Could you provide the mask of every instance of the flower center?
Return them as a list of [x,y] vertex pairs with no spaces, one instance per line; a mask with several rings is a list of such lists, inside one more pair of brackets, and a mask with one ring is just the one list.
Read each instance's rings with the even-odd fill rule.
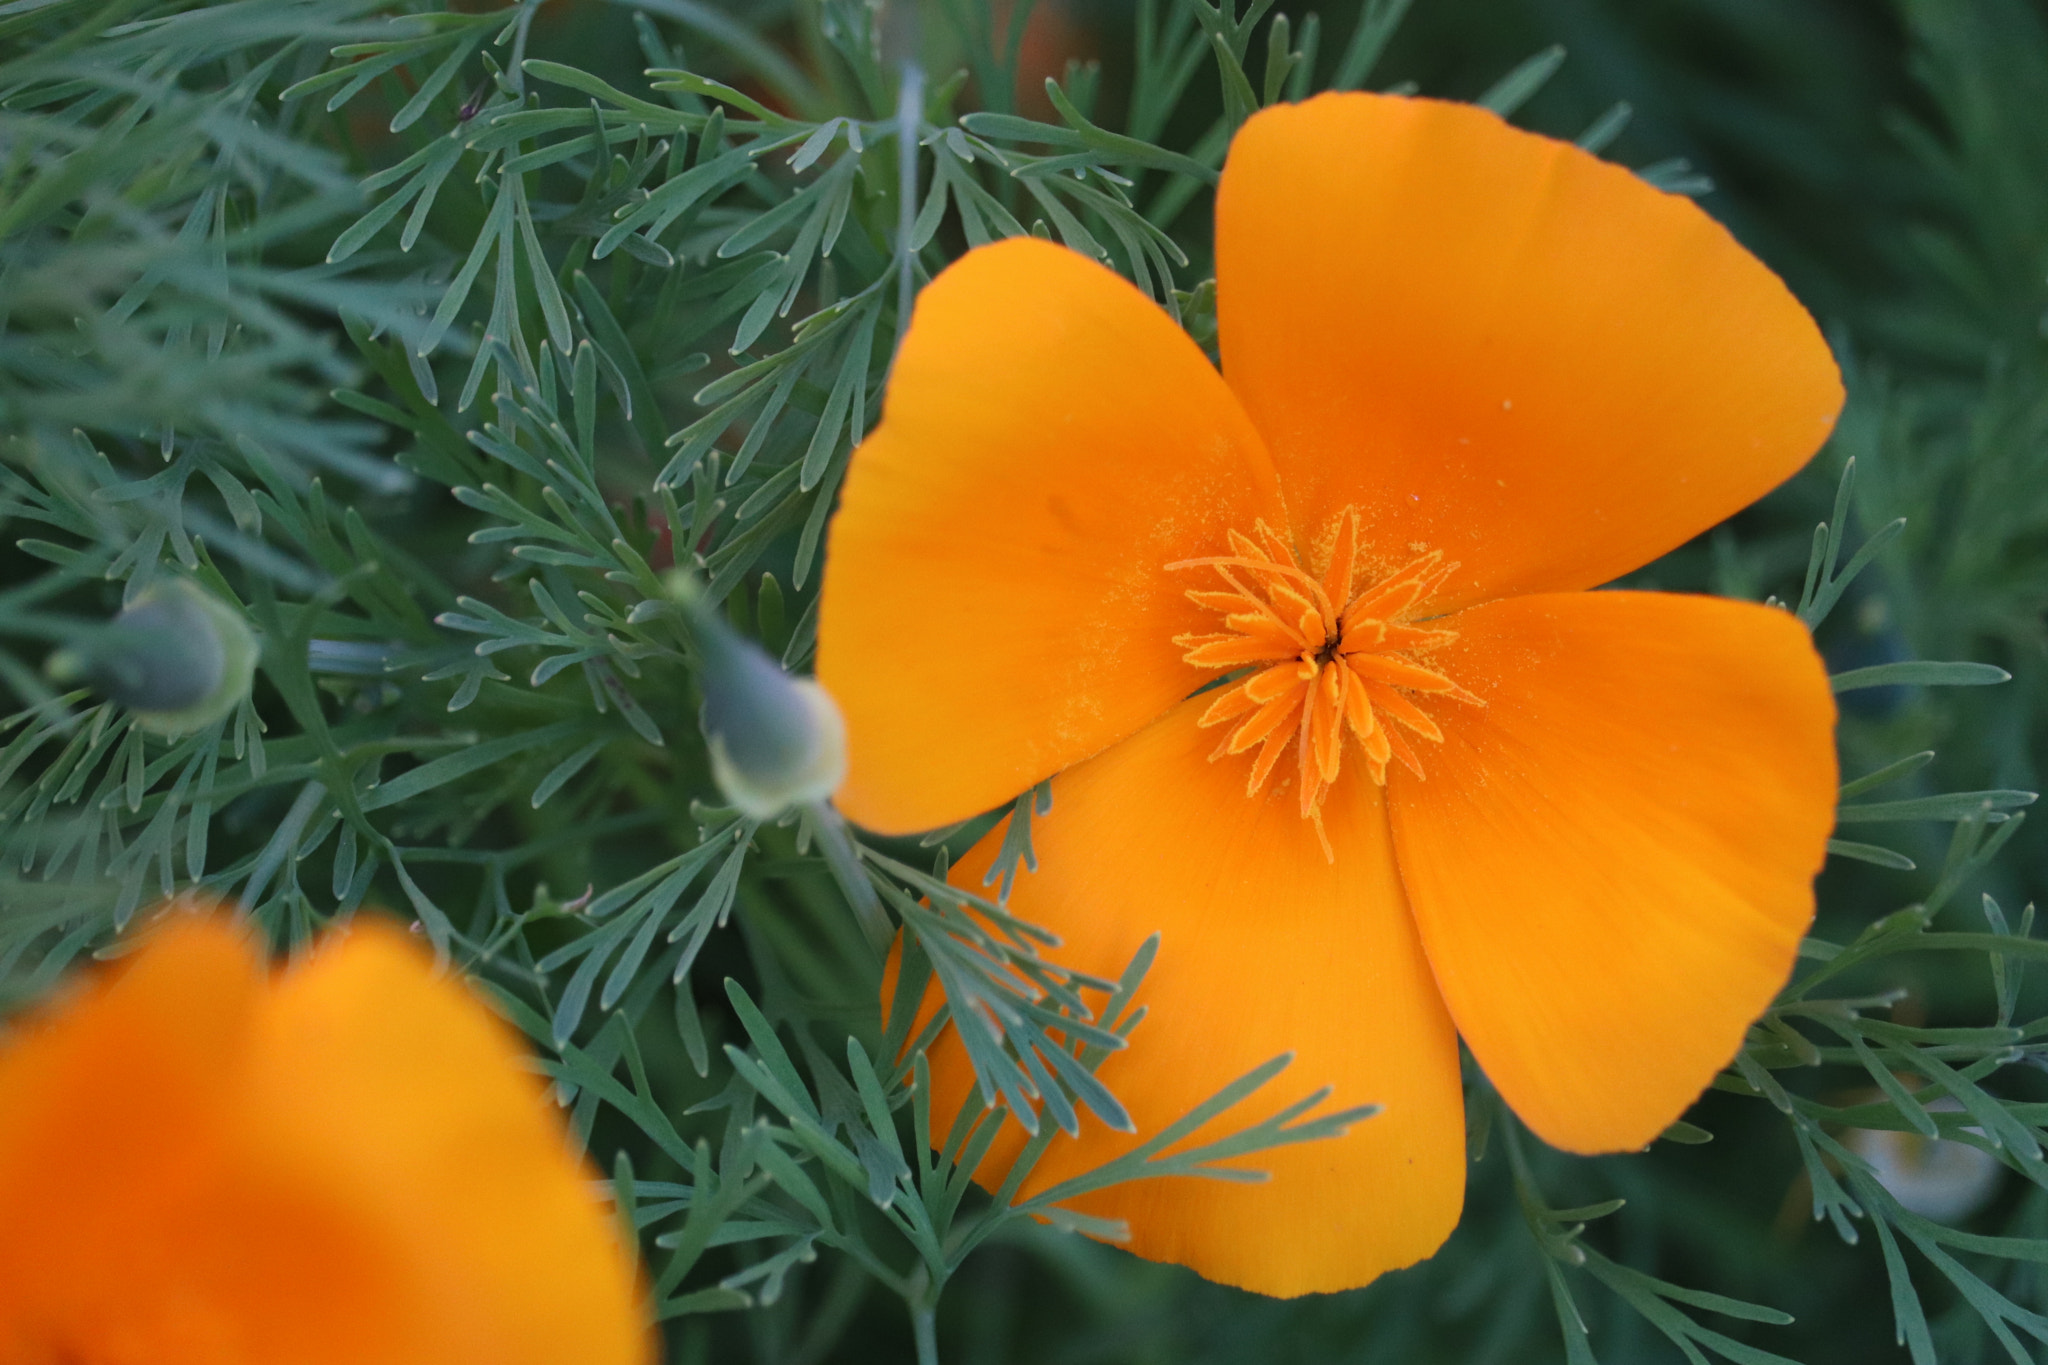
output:
[[1306,571],[1287,540],[1261,521],[1252,537],[1231,531],[1229,555],[1178,561],[1167,568],[1212,568],[1225,585],[1221,590],[1192,590],[1186,595],[1199,606],[1223,615],[1224,632],[1176,636],[1187,663],[1201,669],[1243,671],[1219,691],[1199,722],[1202,727],[1232,726],[1210,761],[1256,749],[1246,794],[1260,792],[1290,744],[1296,745],[1300,810],[1321,829],[1320,812],[1326,793],[1339,776],[1346,732],[1356,740],[1374,783],[1384,784],[1390,759],[1423,777],[1413,738],[1441,743],[1443,733],[1415,698],[1437,695],[1475,706],[1485,702],[1417,658],[1456,639],[1453,631],[1412,624],[1457,566],[1433,550],[1359,587],[1356,512],[1349,508],[1339,515],[1327,566],[1319,578]]

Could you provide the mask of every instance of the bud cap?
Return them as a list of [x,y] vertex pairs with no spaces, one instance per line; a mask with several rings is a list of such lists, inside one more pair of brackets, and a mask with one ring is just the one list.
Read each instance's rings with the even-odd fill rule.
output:
[[843,781],[846,769],[846,731],[836,703],[814,679],[790,677],[760,646],[738,634],[691,589],[674,592],[689,622],[700,661],[699,684],[704,699],[699,720],[707,740],[715,780],[731,804],[751,819],[770,819],[793,807],[827,799]]
[[203,728],[229,713],[249,692],[260,650],[257,639],[239,612],[186,578],[168,577],[147,587],[112,620],[50,656],[46,671],[59,682],[83,681],[107,698],[129,708],[142,728],[172,738]]

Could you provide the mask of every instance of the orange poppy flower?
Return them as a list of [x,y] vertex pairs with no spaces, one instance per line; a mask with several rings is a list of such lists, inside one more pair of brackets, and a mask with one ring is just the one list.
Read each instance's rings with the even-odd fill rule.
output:
[[129,961],[25,1020],[0,1052],[0,1353],[4,1365],[535,1365],[639,1365],[652,1357],[631,1258],[510,1031],[395,927],[366,919],[329,938],[305,961],[273,979],[245,928],[221,916],[174,914]]
[[[855,822],[891,834],[961,821],[1054,774],[1052,814],[1033,824],[1041,870],[1018,881],[1009,907],[1063,936],[1062,962],[1112,976],[1154,930],[1163,946],[1141,995],[1150,1020],[1100,1074],[1149,1133],[1276,1053],[1296,1054],[1285,1081],[1205,1134],[1214,1137],[1325,1084],[1337,1103],[1384,1107],[1344,1137],[1248,1158],[1271,1182],[1149,1181],[1077,1201],[1086,1212],[1128,1220],[1135,1252],[1273,1295],[1352,1287],[1432,1253],[1459,1218],[1464,1164],[1458,1037],[1533,1131],[1573,1152],[1642,1148],[1700,1093],[1789,974],[1832,819],[1836,778],[1829,684],[1804,627],[1785,611],[1709,598],[1591,589],[1694,537],[1784,480],[1824,441],[1843,395],[1827,346],[1791,293],[1692,202],[1472,106],[1342,93],[1257,113],[1235,138],[1216,198],[1221,371],[1139,291],[1073,252],[1025,238],[973,250],[925,289],[895,365],[882,422],[852,459],[824,578],[818,671],[846,714],[850,770],[837,802]],[[1081,1137],[1053,1143],[1026,1192],[1089,1168],[1137,1140],[1085,1121]],[[936,1105],[957,1108],[973,1079],[956,1042],[935,1053]],[[977,891],[997,845],[991,835],[953,873]],[[1014,1131],[980,1173],[1000,1176],[1022,1137]]]

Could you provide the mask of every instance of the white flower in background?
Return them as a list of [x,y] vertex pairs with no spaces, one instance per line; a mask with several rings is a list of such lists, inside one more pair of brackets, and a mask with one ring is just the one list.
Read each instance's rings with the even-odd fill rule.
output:
[[[1844,1135],[1845,1145],[1869,1163],[1877,1180],[1908,1211],[1941,1223],[1960,1223],[1984,1207],[1995,1193],[2001,1180],[2002,1163],[1990,1154],[1964,1142],[1928,1138],[1918,1133],[1854,1128]],[[1951,1098],[1928,1103],[1929,1112],[1958,1112],[1961,1106]]]

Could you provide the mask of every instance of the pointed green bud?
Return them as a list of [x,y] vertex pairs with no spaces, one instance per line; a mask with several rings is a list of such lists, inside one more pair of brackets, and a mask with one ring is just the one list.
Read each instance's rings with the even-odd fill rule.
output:
[[770,819],[791,808],[823,800],[838,788],[846,772],[845,727],[835,702],[814,680],[789,676],[758,644],[738,634],[717,611],[704,604],[699,588],[683,574],[669,576],[670,595],[684,613],[697,649],[703,704],[699,720],[707,740],[715,779],[730,803],[752,819]]
[[103,696],[128,708],[143,728],[169,738],[198,730],[230,712],[249,692],[259,652],[259,643],[240,613],[188,580],[172,577],[150,585],[109,622],[50,656],[46,671],[58,682],[83,681]]

